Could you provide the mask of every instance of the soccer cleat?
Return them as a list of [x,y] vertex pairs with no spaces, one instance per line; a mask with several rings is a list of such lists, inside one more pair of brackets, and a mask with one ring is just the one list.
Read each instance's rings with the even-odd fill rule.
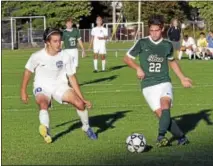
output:
[[169,140],[164,136],[158,136],[156,144],[157,147],[164,147],[169,145]]
[[96,70],[94,70],[93,73],[98,73],[98,71]]
[[87,131],[85,132],[90,139],[95,140],[97,139],[97,137],[95,133],[93,132],[92,128],[89,127]]
[[47,127],[41,124],[39,127],[39,132],[42,137],[43,137],[45,142],[47,143],[51,143],[52,141],[52,139],[48,132],[48,131]]
[[184,136],[184,137],[178,139],[178,144],[176,145],[184,145],[189,144],[189,139],[188,141],[187,137]]

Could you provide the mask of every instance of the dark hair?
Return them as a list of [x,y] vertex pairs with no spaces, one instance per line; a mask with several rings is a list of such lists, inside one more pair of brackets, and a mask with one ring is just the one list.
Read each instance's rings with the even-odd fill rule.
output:
[[164,24],[164,19],[162,15],[153,15],[149,18],[148,23],[149,28],[151,25],[157,25],[161,28],[163,28]]
[[205,37],[205,33],[203,32],[201,32],[200,35],[204,35]]
[[184,34],[184,39],[187,39],[188,37],[187,33],[185,36]]
[[49,41],[51,36],[56,34],[62,36],[62,34],[60,30],[55,28],[51,28],[49,27],[47,28],[46,28],[43,34],[43,39],[45,42]]

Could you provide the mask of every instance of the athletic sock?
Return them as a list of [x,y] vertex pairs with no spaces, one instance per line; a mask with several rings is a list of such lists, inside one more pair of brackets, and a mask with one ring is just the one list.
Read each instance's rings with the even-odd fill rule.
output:
[[94,59],[94,70],[98,70],[98,60],[96,59]]
[[39,116],[40,124],[41,124],[45,126],[49,129],[49,120],[50,122],[49,118],[49,114],[47,110],[43,109],[41,111],[40,109]]
[[86,108],[85,110],[81,111],[83,110],[77,110],[77,112],[79,116],[82,123],[82,129],[83,131],[87,131],[90,126],[89,125],[89,121],[88,112]]
[[106,70],[105,69],[106,60],[102,60],[102,71]]
[[162,113],[159,121],[159,136],[165,136],[166,133],[169,127],[170,123],[170,110],[168,109],[164,109],[163,111],[162,109]]
[[168,127],[168,131],[170,131],[174,137],[179,138],[181,138],[185,136],[184,134],[178,126],[176,122],[174,121],[176,120],[171,119],[169,129]]

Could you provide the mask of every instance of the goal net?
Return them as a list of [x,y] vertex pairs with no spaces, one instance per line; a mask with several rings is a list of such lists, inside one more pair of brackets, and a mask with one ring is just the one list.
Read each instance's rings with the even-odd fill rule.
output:
[[105,27],[108,29],[108,33],[110,38],[108,39],[111,41],[133,41],[138,39],[144,37],[144,26],[143,22],[130,22],[126,23],[105,23],[104,26]]
[[2,48],[9,48],[14,49],[26,47],[36,47],[42,45],[43,45],[43,32],[46,27],[46,17],[44,16],[28,16],[24,17],[16,17],[4,18],[1,20],[2,26]]

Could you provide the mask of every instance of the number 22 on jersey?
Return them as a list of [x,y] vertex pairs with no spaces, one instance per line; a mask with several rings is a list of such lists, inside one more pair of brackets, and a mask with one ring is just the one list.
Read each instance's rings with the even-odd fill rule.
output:
[[160,72],[161,68],[161,63],[149,63],[149,72]]

